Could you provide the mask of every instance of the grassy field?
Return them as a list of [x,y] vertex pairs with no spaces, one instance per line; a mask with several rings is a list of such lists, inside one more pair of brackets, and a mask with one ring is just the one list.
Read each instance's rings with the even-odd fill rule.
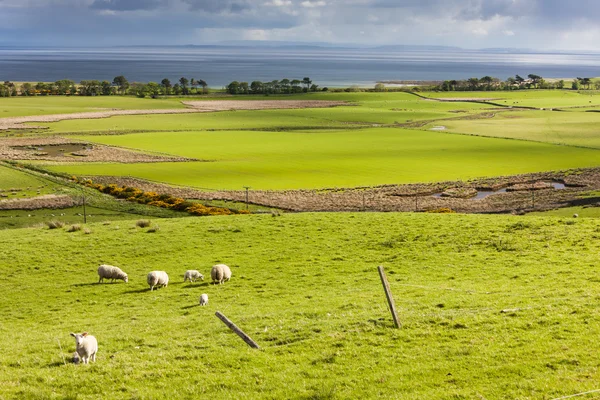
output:
[[[0,255],[6,262],[0,264],[3,318],[0,327],[0,399],[181,398],[266,398],[321,399],[373,398],[408,399],[552,399],[598,388],[598,285],[597,262],[599,230],[594,220],[528,217],[366,213],[362,214],[287,214],[283,216],[242,216],[160,221],[160,230],[154,234],[128,223],[90,225],[91,234],[39,228],[0,232]],[[77,366],[68,363],[75,344],[69,333],[87,331],[98,338],[100,348],[95,365]],[[233,280],[221,286],[182,283],[183,272],[190,267],[209,275],[210,266],[221,261],[232,266]],[[403,325],[402,330],[394,330],[375,267],[385,265]],[[97,284],[96,268],[101,262],[119,266],[129,274],[129,283]],[[251,350],[213,315],[217,309],[229,317],[261,345],[262,350]],[[169,287],[149,293],[145,280],[146,273],[155,269],[167,271],[172,279]],[[209,293],[209,306],[198,307],[199,294]]]
[[482,92],[438,92],[424,93],[425,97],[438,98],[482,98],[491,99],[495,103],[515,107],[520,106],[542,108],[559,108],[600,106],[600,93],[596,91],[590,91],[584,90],[580,91],[564,90],[517,90],[519,91],[499,92],[492,91]]
[[22,97],[0,98],[0,118],[7,117],[56,114],[101,111],[107,109],[147,109],[170,108],[182,108],[184,107],[178,99],[141,99],[133,97],[113,96],[98,96],[94,97],[68,96],[38,96],[36,97]]
[[55,193],[60,189],[60,185],[58,185],[33,175],[0,165],[0,200],[5,199],[12,199],[27,198],[42,195]]
[[96,142],[207,160],[215,162],[131,164],[124,168],[119,164],[73,164],[47,167],[52,170],[77,175],[128,175],[175,184],[220,189],[239,189],[243,186],[251,186],[255,189],[286,189],[360,186],[382,184],[439,181],[572,168],[597,165],[600,153],[594,150],[519,141],[474,137],[435,132],[386,128],[371,128],[362,130],[255,132],[233,131],[211,132],[160,132],[122,135],[77,137]]
[[442,125],[446,127],[448,132],[461,133],[483,136],[502,137],[512,139],[529,140],[564,145],[600,148],[600,135],[598,135],[598,127],[600,123],[600,113],[573,112],[531,111],[499,112],[492,118],[465,120],[448,120],[428,125],[429,129],[435,125]]

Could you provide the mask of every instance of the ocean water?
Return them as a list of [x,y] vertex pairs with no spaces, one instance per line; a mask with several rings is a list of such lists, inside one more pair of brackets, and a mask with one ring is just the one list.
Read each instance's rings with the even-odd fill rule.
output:
[[276,79],[301,79],[308,76],[319,86],[337,87],[353,85],[372,86],[378,81],[397,80],[429,80],[464,79],[488,75],[502,79],[518,74],[524,76],[532,73],[548,78],[594,77],[600,75],[600,54],[569,54],[561,53],[531,54],[520,52],[491,52],[456,50],[390,50],[315,48],[179,47],[142,47],[138,48],[104,48],[82,49],[50,48],[0,48],[0,80],[21,81],[55,81],[61,79],[70,79],[78,82],[85,79],[112,80],[115,76],[124,75],[131,82],[159,81],[168,77],[173,83],[181,77],[203,79],[212,87],[219,88],[234,80],[250,82],[254,80],[269,81]]

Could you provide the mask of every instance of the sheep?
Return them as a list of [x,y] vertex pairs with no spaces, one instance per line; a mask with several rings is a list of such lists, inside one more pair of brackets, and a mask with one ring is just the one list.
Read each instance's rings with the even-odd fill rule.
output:
[[227,265],[223,264],[217,264],[212,267],[211,273],[211,277],[213,281],[214,284],[218,283],[221,284],[225,281],[229,281],[231,277],[232,274],[230,269]]
[[185,283],[188,279],[191,282],[195,282],[197,279],[204,280],[204,277],[199,271],[195,270],[187,270],[184,275],[184,281]]
[[151,271],[147,276],[147,283],[149,284],[151,292],[156,286],[158,286],[167,287],[169,279],[168,274],[164,271]]
[[208,304],[208,295],[206,294],[202,294],[199,300],[200,306],[204,306]]
[[114,282],[115,279],[120,279],[127,283],[128,281],[128,275],[119,268],[114,266],[108,265],[103,264],[98,267],[98,271],[99,279],[98,283],[101,283],[105,279],[111,279],[111,282]]
[[96,338],[86,332],[80,334],[70,333],[70,335],[74,337],[76,342],[76,351],[83,364],[88,364],[90,359],[93,362],[95,362],[98,349],[98,344]]
[[578,218],[579,216],[576,212],[574,215],[573,213],[573,218]]

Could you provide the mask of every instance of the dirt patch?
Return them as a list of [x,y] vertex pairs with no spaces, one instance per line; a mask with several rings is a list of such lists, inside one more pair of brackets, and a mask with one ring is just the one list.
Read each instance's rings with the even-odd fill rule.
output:
[[[52,137],[50,138],[18,138],[4,139],[0,141],[0,159],[9,160],[39,160],[59,162],[112,162],[127,163],[172,162],[199,161],[187,158],[155,153],[145,153],[137,151],[97,144],[91,144],[58,137]],[[72,146],[74,145],[80,146],[85,145],[85,149],[74,152],[56,152],[38,151],[38,148],[56,147],[59,149],[63,146]]]
[[[516,213],[526,211],[551,209],[569,205],[581,200],[582,193],[600,189],[600,168],[587,169],[523,175],[475,180],[467,182],[444,182],[432,184],[390,185],[375,187],[317,190],[259,191],[250,191],[249,201],[254,204],[300,212],[331,211],[425,211],[446,208],[465,213]],[[189,188],[177,187],[131,178],[103,177],[91,177],[96,183],[132,186],[147,191],[170,194],[187,199],[210,200],[245,201],[245,191],[219,191],[207,192]],[[522,191],[493,194],[482,199],[466,198],[440,198],[431,195],[454,188],[455,194],[473,193],[473,188],[503,188],[537,181],[542,182],[564,182],[567,188],[560,190],[550,188],[536,191],[534,199],[529,191]],[[589,200],[598,202],[598,198]]]
[[22,199],[0,200],[0,209],[5,210],[11,209],[32,210],[43,208],[48,208],[53,209],[73,207],[79,203],[67,195],[46,195],[32,198]]
[[338,101],[302,100],[208,100],[206,101],[187,101],[182,103],[189,108],[179,109],[122,110],[114,109],[99,111],[65,114],[61,114],[0,118],[0,130],[17,129],[44,129],[47,127],[41,126],[24,125],[22,124],[38,122],[45,123],[56,122],[64,120],[87,119],[97,119],[108,118],[113,116],[132,115],[175,114],[195,113],[238,110],[288,109],[336,107],[337,106],[346,105],[349,103]]

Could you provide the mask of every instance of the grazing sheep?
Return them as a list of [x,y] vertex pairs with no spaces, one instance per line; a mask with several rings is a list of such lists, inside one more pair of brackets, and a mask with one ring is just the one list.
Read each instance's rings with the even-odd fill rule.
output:
[[100,283],[105,279],[111,279],[111,282],[114,282],[115,279],[120,279],[127,283],[128,281],[128,275],[119,268],[114,266],[108,265],[103,264],[98,267],[99,283]]
[[208,295],[206,294],[201,294],[199,302],[200,302],[200,306],[204,306],[208,304]]
[[79,334],[71,333],[70,335],[74,337],[76,341],[76,352],[81,360],[82,364],[88,364],[90,359],[93,362],[95,362],[98,349],[98,344],[96,338],[86,332]]
[[578,218],[579,216],[577,213],[573,215],[573,218]]
[[187,270],[184,275],[184,281],[185,283],[188,279],[191,282],[195,282],[197,279],[204,280],[204,277],[199,271],[195,270]]
[[164,271],[151,271],[147,276],[147,283],[149,284],[151,291],[157,286],[167,287],[169,279],[168,274]]
[[232,274],[230,269],[227,265],[223,264],[218,264],[214,266],[213,265],[211,272],[211,277],[213,281],[213,283],[217,283],[221,284],[225,281],[229,281],[231,277]]

